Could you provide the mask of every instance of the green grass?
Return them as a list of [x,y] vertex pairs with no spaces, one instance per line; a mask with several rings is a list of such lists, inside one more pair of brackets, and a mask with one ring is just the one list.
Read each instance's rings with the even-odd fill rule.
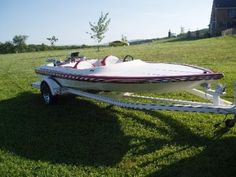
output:
[[[62,96],[57,105],[46,106],[41,103],[39,92],[31,88],[30,84],[37,79],[33,69],[44,63],[46,58],[55,56],[63,59],[71,51],[57,51],[17,54],[0,55],[0,176],[145,176],[218,177],[230,177],[236,175],[236,128],[228,130],[222,127],[216,129],[212,126],[225,118],[220,115],[193,113],[185,113],[162,111],[149,111],[129,110],[116,107],[111,108],[106,104],[72,96]],[[225,78],[219,82],[227,84],[228,95],[224,98],[233,101],[233,95],[232,86],[236,77],[236,37],[215,38],[193,41],[159,41],[144,45],[110,48],[103,48],[101,52],[96,53],[96,49],[84,49],[80,51],[87,57],[101,57],[111,54],[123,57],[128,54],[147,60],[195,64],[225,73]],[[187,94],[176,95],[186,98],[192,97]]]

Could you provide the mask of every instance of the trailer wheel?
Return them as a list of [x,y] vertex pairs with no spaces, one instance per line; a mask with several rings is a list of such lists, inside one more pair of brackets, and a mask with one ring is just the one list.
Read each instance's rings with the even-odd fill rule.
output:
[[57,96],[53,96],[51,91],[50,88],[46,82],[42,82],[41,85],[40,89],[41,93],[41,97],[43,101],[46,105],[50,105],[54,103],[55,103],[56,97]]
[[235,125],[235,123],[233,119],[227,119],[225,122],[226,127],[231,128]]

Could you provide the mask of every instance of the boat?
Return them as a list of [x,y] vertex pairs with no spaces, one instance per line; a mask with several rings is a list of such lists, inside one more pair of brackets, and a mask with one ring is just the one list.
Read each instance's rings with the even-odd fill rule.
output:
[[52,63],[46,64],[35,69],[35,71],[42,81],[46,78],[52,79],[61,86],[64,87],[88,91],[103,91],[126,92],[151,92],[164,93],[188,90],[204,84],[208,84],[213,81],[223,78],[223,74],[221,73],[211,71],[211,70],[195,66],[183,64],[168,63],[150,62],[144,61],[140,59],[134,59],[132,56],[128,55],[123,59],[119,59],[118,57],[110,55],[100,59],[87,59],[83,56],[79,56],[79,52],[75,52],[63,61],[59,61],[55,59],[48,60]]
[[[225,93],[225,87],[221,84],[216,85],[215,90],[211,89],[209,83],[222,78],[223,74],[196,66],[181,64],[151,62],[143,61],[139,59],[134,59],[132,56],[128,55],[122,60],[114,56],[107,56],[101,59],[86,59],[77,52],[72,54],[62,62],[56,59],[48,59],[50,63],[39,67],[35,71],[39,76],[40,80],[31,84],[33,88],[40,89],[42,101],[47,105],[55,104],[59,95],[70,94],[106,103],[110,105],[129,109],[148,110],[157,110],[161,111],[165,110],[172,111],[195,112],[206,113],[225,114],[225,124],[226,128],[232,128],[236,122],[236,83],[234,87],[235,94],[233,103],[221,98]],[[181,92],[186,91],[198,97],[209,101],[205,102],[198,102],[190,100],[184,100],[161,97],[154,97],[145,95],[141,95],[133,92],[155,92],[159,93],[172,92]],[[126,92],[121,94],[117,94],[118,99],[105,93],[108,91],[121,92]],[[199,85],[204,87],[205,91],[197,89]],[[230,119],[226,119],[229,114],[234,116]],[[143,102],[139,100],[148,100],[152,103]],[[128,100],[121,100],[125,97],[131,98]],[[135,102],[131,99],[134,98]]]

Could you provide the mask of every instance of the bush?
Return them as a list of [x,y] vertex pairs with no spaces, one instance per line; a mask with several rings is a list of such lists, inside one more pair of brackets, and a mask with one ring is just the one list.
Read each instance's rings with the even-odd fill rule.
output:
[[231,29],[227,29],[223,31],[222,32],[222,36],[231,35],[232,35],[236,34],[236,28],[229,28]]
[[8,41],[4,43],[0,43],[0,53],[4,54],[9,53],[15,53],[15,47],[12,42]]
[[15,45],[11,42],[7,41],[9,42],[1,43],[0,44],[0,54],[15,53],[32,52],[42,51],[55,50],[75,49],[84,48],[89,48],[90,46],[83,45],[81,46],[72,45],[70,46],[49,46],[44,44],[38,45],[33,44],[27,45]]

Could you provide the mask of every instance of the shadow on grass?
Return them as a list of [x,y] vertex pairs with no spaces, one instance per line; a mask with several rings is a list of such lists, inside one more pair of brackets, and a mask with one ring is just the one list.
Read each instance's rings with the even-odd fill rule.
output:
[[[46,106],[42,104],[38,94],[27,93],[23,93],[16,97],[6,100],[0,101],[0,148],[27,159],[45,161],[53,163],[73,164],[74,165],[78,164],[88,166],[113,166],[120,162],[125,154],[131,149],[134,157],[142,156],[153,153],[166,147],[181,147],[162,155],[148,159],[138,165],[140,169],[150,165],[157,164],[159,168],[148,176],[179,176],[184,177],[195,176],[214,177],[235,176],[236,170],[235,166],[236,162],[236,140],[232,137],[222,137],[229,129],[218,129],[212,137],[202,136],[191,131],[191,129],[179,121],[159,112],[153,111],[143,111],[147,114],[160,120],[166,126],[160,126],[141,117],[136,114],[120,111],[110,108],[99,106],[92,102],[84,100],[80,100],[71,96],[65,96],[61,97],[57,105],[50,106]],[[117,113],[128,119],[131,119],[142,125],[147,129],[158,132],[162,137],[151,136],[147,137],[125,136],[116,117]],[[178,160],[175,158],[184,153],[191,153],[191,148],[200,149],[198,154],[189,155]],[[172,158],[176,159],[169,165],[158,164],[159,161],[166,161],[170,162]],[[129,146],[131,140],[137,139],[140,143],[136,145]],[[170,139],[162,138],[169,135]]]
[[[235,176],[236,170],[235,166],[236,162],[236,155],[235,151],[236,147],[236,141],[234,137],[228,138],[220,138],[230,130],[225,128],[220,128],[215,131],[213,137],[200,136],[192,132],[189,127],[187,127],[179,121],[154,111],[149,111],[148,114],[150,114],[154,117],[158,117],[162,121],[166,123],[175,133],[171,141],[171,144],[188,148],[193,148],[205,147],[199,154],[183,159],[172,164],[164,167],[159,171],[153,173],[149,176],[169,176],[171,173],[175,176],[187,177],[192,176],[217,177],[231,176]],[[181,151],[186,149],[182,148]],[[169,158],[166,155],[165,158]]]
[[72,96],[63,96],[57,105],[47,106],[42,104],[38,94],[26,93],[22,93],[16,97],[4,101],[0,101],[0,147],[6,151],[11,152],[28,159],[52,162],[52,163],[79,164],[93,166],[112,166],[120,162],[125,153],[129,150],[129,138],[125,136],[121,129],[118,121],[116,117],[112,112],[89,101],[83,100],[82,101]]
[[[159,126],[133,114],[120,113],[129,118],[134,120],[138,123],[142,124],[147,129],[153,130],[154,126],[157,132],[162,135],[166,135],[167,133],[171,136],[170,140],[159,137],[132,137],[138,139],[141,143],[137,146],[142,146],[141,151],[139,147],[131,147],[138,149],[132,154],[136,156],[147,155],[159,151],[167,146],[179,147],[175,150],[171,150],[171,152],[155,157],[151,160],[144,162],[139,165],[140,168],[144,168],[149,165],[157,164],[159,169],[149,175],[150,176],[154,176],[169,177],[173,176],[190,177],[194,176],[196,177],[200,176],[209,177],[233,177],[236,173],[236,155],[235,151],[236,147],[236,141],[235,137],[222,137],[230,130],[226,128],[218,128],[213,132],[212,137],[204,136],[195,133],[188,127],[179,121],[159,112],[153,111],[144,111],[145,113],[150,115],[154,118],[157,118],[167,126]],[[168,165],[159,164],[159,161],[171,161],[172,157],[174,159],[172,164]],[[198,153],[191,154],[193,148],[200,152]],[[190,153],[187,157],[180,155]],[[176,160],[179,156],[181,160]],[[168,129],[172,131],[168,133]]]

